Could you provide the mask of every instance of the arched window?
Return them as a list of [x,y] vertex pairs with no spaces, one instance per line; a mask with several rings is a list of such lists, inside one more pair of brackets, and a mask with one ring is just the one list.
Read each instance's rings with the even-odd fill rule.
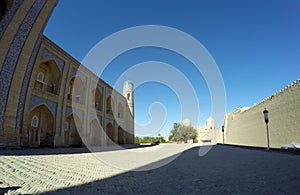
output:
[[69,122],[67,120],[64,124],[64,131],[68,131],[69,129]]
[[114,108],[113,100],[111,96],[108,96],[106,102],[106,107],[107,105],[106,112],[108,114],[113,114],[113,106]]
[[34,127],[38,127],[39,125],[39,119],[35,114],[32,118],[31,122],[31,126]]
[[127,96],[127,100],[130,100],[130,93],[128,93]]
[[39,72],[37,75],[37,80],[43,82],[44,80],[44,73],[43,72]]
[[123,107],[121,101],[118,105],[118,118],[122,118],[123,116]]

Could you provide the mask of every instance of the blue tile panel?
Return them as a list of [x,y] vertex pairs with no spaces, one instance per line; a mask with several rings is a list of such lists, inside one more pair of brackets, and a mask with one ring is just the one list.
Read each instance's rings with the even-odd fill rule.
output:
[[57,104],[58,103],[52,102],[52,101],[41,98],[34,95],[32,95],[30,99],[29,109],[30,111],[36,107],[37,106],[44,104],[48,107],[52,114],[55,119],[56,114]]
[[25,43],[32,27],[36,20],[40,12],[44,6],[47,0],[38,0],[40,1],[35,1],[27,14],[21,24],[9,48],[2,67],[0,71],[0,113],[0,130],[3,130],[4,124],[4,115],[6,108],[7,101],[11,84],[17,63],[22,50]]
[[51,60],[49,59],[55,60],[55,61],[57,64],[61,73],[63,72],[64,62],[64,61],[59,58],[55,55],[46,49],[44,49],[41,56],[41,61],[44,60]]

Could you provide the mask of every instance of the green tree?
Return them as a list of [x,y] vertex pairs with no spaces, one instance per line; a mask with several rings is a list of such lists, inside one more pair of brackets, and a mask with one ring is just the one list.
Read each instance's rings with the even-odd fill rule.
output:
[[141,138],[137,136],[135,136],[135,142],[136,144],[140,144],[142,142],[142,138]]
[[187,143],[188,140],[193,139],[196,137],[196,129],[195,131],[194,127],[190,126],[186,126],[180,125],[177,131],[176,130],[176,134],[173,136],[172,141],[181,142],[181,141],[185,143]]
[[181,125],[180,123],[173,123],[173,127],[170,133],[170,135],[168,139],[168,140],[172,141],[174,136],[175,136],[178,130]]
[[161,136],[153,137],[148,136],[141,138],[136,136],[135,138],[135,142],[136,144],[145,143],[158,143],[156,142],[160,143],[164,143],[167,141],[162,137]]

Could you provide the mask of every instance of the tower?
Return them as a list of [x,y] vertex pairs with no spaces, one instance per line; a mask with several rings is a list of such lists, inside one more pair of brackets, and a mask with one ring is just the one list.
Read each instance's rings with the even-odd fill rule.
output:
[[123,96],[126,98],[129,109],[133,117],[134,117],[134,95],[133,91],[134,87],[132,82],[128,80],[124,82],[123,89]]
[[210,117],[206,120],[206,124],[207,128],[211,129],[215,129],[215,120],[211,117]]
[[211,138],[211,143],[214,144],[216,143],[216,133],[215,120],[211,117],[209,117],[206,121],[207,134],[209,134]]

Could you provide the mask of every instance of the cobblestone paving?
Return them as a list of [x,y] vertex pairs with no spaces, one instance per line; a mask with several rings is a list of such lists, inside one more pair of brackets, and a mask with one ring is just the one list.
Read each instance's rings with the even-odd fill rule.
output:
[[38,193],[62,188],[86,183],[112,176],[121,173],[122,171],[109,166],[99,161],[93,156],[90,154],[74,154],[70,155],[55,155],[23,156],[0,156],[0,182],[1,180],[0,188],[15,187],[20,187],[20,189],[8,191],[8,193]]
[[[225,146],[214,146],[205,156],[199,157],[198,152],[199,147],[195,147],[185,152],[170,163],[160,168],[147,171],[125,171],[108,165],[98,160],[94,155],[84,152],[80,153],[80,149],[66,149],[70,154],[63,154],[62,149],[46,149],[34,150],[42,153],[38,155],[18,153],[14,154],[6,154],[7,151],[0,151],[0,194],[4,193],[11,194],[34,194],[38,193],[61,194],[175,194],[254,194],[299,194],[300,190],[299,186],[300,182],[300,156],[296,155],[276,152],[268,152],[261,150],[257,150]],[[43,154],[42,150],[54,151],[54,154]],[[148,150],[151,148],[139,148],[138,150]],[[170,145],[166,145],[167,151],[170,151]],[[164,147],[160,146],[162,151]]]

